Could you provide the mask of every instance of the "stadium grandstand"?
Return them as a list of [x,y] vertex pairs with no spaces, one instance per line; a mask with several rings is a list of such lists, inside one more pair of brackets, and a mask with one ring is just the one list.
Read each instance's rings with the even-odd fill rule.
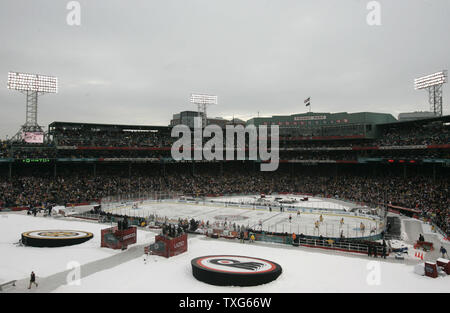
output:
[[87,123],[55,122],[50,124],[43,143],[28,143],[21,141],[0,141],[0,208],[13,208],[38,206],[48,202],[62,204],[98,201],[105,197],[130,193],[134,191],[173,191],[188,195],[203,196],[211,194],[252,194],[282,192],[301,192],[370,204],[387,206],[404,214],[421,216],[430,219],[443,231],[449,234],[450,142],[449,138],[450,116],[446,116],[399,122],[391,114],[369,113],[309,113],[286,116],[260,117],[250,119],[246,125],[278,125],[280,129],[280,165],[276,172],[259,172],[261,160],[230,161],[196,161],[190,160],[176,161],[171,158],[171,146],[177,138],[170,137],[172,126],[120,125]]

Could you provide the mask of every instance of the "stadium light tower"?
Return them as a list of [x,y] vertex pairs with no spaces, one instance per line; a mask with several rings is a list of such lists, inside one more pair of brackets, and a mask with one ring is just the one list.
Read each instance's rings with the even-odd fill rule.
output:
[[431,107],[431,111],[433,111],[436,116],[443,116],[443,106],[442,108],[443,101],[442,92],[443,84],[447,82],[448,74],[447,70],[443,70],[443,71],[432,74],[415,79],[414,82],[415,90],[420,90],[424,89],[428,90],[429,96],[429,102]]
[[20,140],[23,139],[29,142],[36,142],[36,136],[43,139],[43,131],[37,122],[37,115],[38,111],[37,107],[38,103],[38,96],[47,93],[58,93],[58,81],[57,77],[35,74],[12,72],[8,72],[8,81],[7,88],[9,89],[16,90],[26,95],[26,121],[19,131],[12,139]]
[[201,116],[201,113],[203,113],[202,122],[202,127],[206,127],[207,125],[207,114],[206,109],[208,105],[217,104],[218,104],[218,97],[214,95],[196,94],[191,94],[190,101],[192,103],[197,104],[199,116]]

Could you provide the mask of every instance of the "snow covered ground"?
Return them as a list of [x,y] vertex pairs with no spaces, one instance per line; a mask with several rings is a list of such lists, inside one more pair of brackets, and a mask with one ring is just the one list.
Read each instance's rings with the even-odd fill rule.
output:
[[[411,257],[404,261],[375,259],[360,255],[265,243],[242,244],[237,241],[221,239],[210,239],[203,236],[189,236],[188,252],[169,259],[151,256],[145,265],[143,258],[143,246],[136,246],[124,252],[104,248],[100,248],[100,230],[108,225],[82,221],[29,216],[19,213],[0,213],[0,283],[15,279],[24,281],[9,291],[26,292],[26,279],[32,270],[38,274],[39,288],[30,290],[36,292],[47,290],[57,292],[226,292],[236,293],[241,292],[448,292],[450,285],[450,277],[441,277],[434,279],[420,276],[414,273],[414,265],[421,261]],[[282,275],[275,281],[265,285],[253,287],[221,287],[208,285],[193,278],[190,261],[195,257],[214,254],[242,255],[268,259],[280,264],[283,269]],[[94,238],[80,245],[58,248],[42,248],[22,247],[14,245],[19,239],[22,232],[37,229],[68,229],[89,231],[94,233]],[[82,275],[81,285],[66,286],[65,276],[57,276],[67,270],[68,263],[74,261],[82,265],[81,269],[90,270],[86,276]],[[138,244],[153,242],[155,233],[138,230]],[[112,264],[108,268],[102,265]],[[94,261],[103,263],[96,265]]]
[[[162,292],[166,293],[175,292],[181,293],[186,292],[202,293],[207,292],[239,293],[244,292],[254,293],[267,292],[387,292],[448,292],[450,285],[450,277],[440,277],[436,279],[420,276],[414,273],[413,266],[391,261],[381,261],[363,256],[349,256],[330,254],[320,251],[288,246],[282,247],[273,245],[243,244],[236,242],[195,237],[189,239],[187,253],[168,259],[152,255],[145,265],[143,258],[138,258],[111,269],[100,272],[82,279],[80,286],[62,286],[54,292]],[[196,280],[192,275],[190,260],[200,256],[215,254],[242,255],[267,259],[276,262],[282,266],[284,272],[277,280],[265,285],[253,287],[222,287],[209,285]]]
[[[66,270],[69,263],[75,261],[82,265],[97,260],[102,259],[121,252],[118,250],[113,250],[105,248],[100,248],[100,230],[108,227],[108,225],[82,221],[29,216],[23,213],[0,213],[0,283],[12,280],[17,280],[28,277],[32,270],[39,276],[43,277]],[[14,245],[21,239],[21,233],[26,231],[37,230],[52,230],[52,229],[75,230],[82,230],[94,233],[93,239],[81,244],[67,247],[53,248],[39,248]],[[137,238],[137,244],[151,241],[154,235],[145,231],[138,230]]]
[[[214,203],[206,201],[188,201],[166,200],[161,202],[147,201],[138,204],[138,208],[132,208],[132,204],[112,206],[108,211],[117,214],[145,217],[156,215],[160,217],[166,217],[170,220],[175,221],[179,218],[196,219],[211,223],[222,223],[226,221],[233,224],[248,226],[258,230],[261,224],[263,230],[274,232],[285,232],[330,237],[340,237],[341,233],[346,237],[363,237],[380,233],[382,229],[382,225],[377,217],[365,214],[347,212],[353,204],[344,205],[342,201],[338,203],[323,198],[311,198],[307,201],[300,201],[301,196],[282,195],[266,197],[266,201],[273,201],[277,197],[287,200],[294,200],[298,202],[291,204],[283,204],[285,209],[281,212],[276,206],[270,211],[268,206],[253,206],[244,205],[240,207],[228,203],[255,203],[259,196],[218,197],[209,199],[214,201]],[[319,220],[321,214],[324,220],[320,225],[319,230],[315,229],[314,223]],[[361,223],[364,223],[364,231],[361,230]],[[344,217],[344,225],[339,223]],[[301,215],[296,215],[299,210]]]

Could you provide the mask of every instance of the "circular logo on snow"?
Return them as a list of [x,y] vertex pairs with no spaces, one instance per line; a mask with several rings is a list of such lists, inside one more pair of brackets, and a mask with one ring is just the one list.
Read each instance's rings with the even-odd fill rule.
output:
[[82,243],[89,240],[93,238],[93,234],[89,232],[72,230],[36,230],[22,233],[22,243],[27,246],[38,247],[57,247],[68,246]]
[[192,268],[194,277],[201,281],[214,285],[218,285],[225,286],[229,285],[238,286],[253,286],[267,283],[277,278],[282,272],[281,266],[274,262],[264,259],[246,256],[228,255],[214,255],[212,256],[205,256],[196,258],[191,261]]
[[38,236],[49,237],[72,237],[80,235],[78,234],[80,233],[72,232],[63,231],[59,232],[41,232],[37,234]]
[[216,220],[225,221],[236,221],[248,219],[249,217],[241,215],[218,215],[214,217]]
[[83,238],[92,236],[92,234],[88,232],[81,231],[63,230],[41,230],[37,231],[30,231],[22,234],[24,235],[24,236],[32,238],[58,239],[80,238]]
[[275,264],[269,261],[257,258],[248,257],[240,256],[207,256],[197,260],[198,265],[210,270],[234,273],[258,273],[270,271],[275,268]]

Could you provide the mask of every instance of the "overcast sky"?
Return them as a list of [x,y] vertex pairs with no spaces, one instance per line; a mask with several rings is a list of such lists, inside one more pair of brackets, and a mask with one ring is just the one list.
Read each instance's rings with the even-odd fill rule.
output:
[[[307,112],[302,100],[310,96],[313,112],[387,112],[396,116],[401,112],[430,110],[426,91],[414,91],[413,78],[450,68],[450,0],[381,0],[381,26],[368,26],[367,21],[367,0],[81,0],[81,26],[68,26],[66,19],[69,12],[66,0],[0,0],[0,138],[13,135],[25,121],[25,96],[6,88],[8,71],[13,71],[53,75],[59,77],[59,93],[40,96],[38,123],[46,128],[51,121],[66,121],[158,125],[168,125],[173,113],[197,108],[188,101],[192,92],[218,95],[219,104],[208,108],[209,116],[237,117],[248,119],[257,115],[266,116]],[[450,85],[444,86],[444,114],[449,114]]]

